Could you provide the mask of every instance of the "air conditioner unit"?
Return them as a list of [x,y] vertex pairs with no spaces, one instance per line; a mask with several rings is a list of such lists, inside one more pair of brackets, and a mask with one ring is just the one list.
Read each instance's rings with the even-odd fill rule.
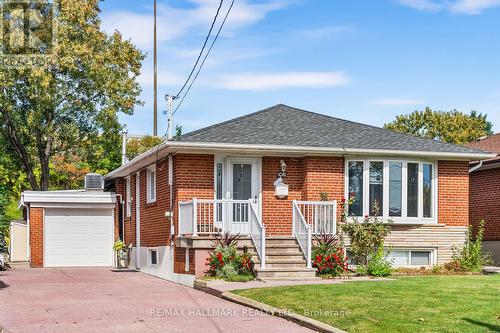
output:
[[85,190],[98,191],[102,191],[104,187],[104,180],[102,175],[94,173],[90,173],[85,175]]

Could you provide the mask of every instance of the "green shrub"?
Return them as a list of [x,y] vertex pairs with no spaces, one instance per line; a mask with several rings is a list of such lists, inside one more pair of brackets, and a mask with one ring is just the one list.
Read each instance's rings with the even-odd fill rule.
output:
[[383,244],[386,236],[390,233],[390,227],[387,223],[376,217],[365,216],[364,221],[360,223],[357,218],[353,218],[352,222],[343,223],[341,227],[342,231],[349,237],[351,245],[349,249],[352,259],[359,265],[364,265],[368,264],[369,258],[374,256]]
[[371,257],[366,267],[366,273],[371,276],[379,277],[383,277],[391,275],[392,271],[392,262],[387,260],[382,246],[380,246],[377,251],[375,255]]
[[323,276],[336,277],[346,273],[348,270],[347,257],[346,257],[341,243],[336,235],[323,233],[319,236],[315,236],[315,242],[313,246],[312,253],[313,267],[317,269],[317,275]]
[[465,244],[462,249],[459,250],[455,249],[452,262],[448,263],[450,270],[470,272],[481,272],[483,267],[484,266],[492,263],[492,259],[490,254],[484,254],[482,250],[482,244],[484,232],[484,226],[485,222],[483,219],[479,224],[475,238],[473,235],[473,231],[472,226],[469,226],[467,239]]
[[207,259],[208,272],[207,270],[206,275],[230,281],[247,281],[253,279],[253,263],[250,255],[246,253],[241,254],[237,251],[236,242],[232,240],[228,242],[222,242],[218,240],[213,251]]

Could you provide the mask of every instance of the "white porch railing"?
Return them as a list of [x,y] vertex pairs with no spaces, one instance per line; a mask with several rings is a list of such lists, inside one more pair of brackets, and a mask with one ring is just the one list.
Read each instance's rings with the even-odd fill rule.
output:
[[255,247],[260,260],[260,266],[263,270],[265,267],[265,260],[266,256],[265,245],[266,232],[265,227],[262,222],[259,216],[257,205],[250,200],[250,235]]
[[311,257],[312,247],[312,235],[325,233],[332,234],[336,234],[337,230],[337,224],[336,220],[337,210],[337,205],[336,201],[293,201],[292,210],[293,208],[293,235],[299,244],[307,262],[307,267],[311,269],[312,261]]
[[295,201],[306,222],[312,229],[312,234],[322,234],[320,233],[336,234],[337,230],[337,201]]
[[208,235],[216,233],[224,233],[228,232],[234,234],[239,233],[245,235],[249,234],[250,200],[221,200],[199,199],[195,198],[189,201],[179,202],[179,234],[192,234],[193,236],[202,235]]
[[293,235],[296,239],[302,251],[307,262],[307,269],[312,267],[311,257],[312,245],[312,229],[310,225],[306,221],[297,203],[297,201],[293,201],[292,206],[293,213],[292,216],[292,225]]
[[257,250],[262,268],[265,268],[265,228],[260,219],[257,206],[252,200],[210,200],[193,198],[191,201],[179,202],[179,234],[191,234],[192,236],[205,235],[211,235],[217,233],[226,233],[246,235],[250,236]]

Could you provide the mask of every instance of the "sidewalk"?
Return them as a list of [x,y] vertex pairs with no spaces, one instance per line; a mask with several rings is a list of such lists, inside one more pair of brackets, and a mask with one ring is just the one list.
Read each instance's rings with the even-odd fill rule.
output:
[[256,280],[245,282],[228,282],[221,280],[195,280],[194,284],[194,288],[214,295],[219,296],[228,291],[235,290],[259,288],[266,288],[283,286],[306,285],[331,284],[336,284],[352,282],[367,281],[382,281],[386,280],[389,281],[393,279],[386,278],[356,277],[349,278],[330,279],[312,280],[278,280],[262,281]]

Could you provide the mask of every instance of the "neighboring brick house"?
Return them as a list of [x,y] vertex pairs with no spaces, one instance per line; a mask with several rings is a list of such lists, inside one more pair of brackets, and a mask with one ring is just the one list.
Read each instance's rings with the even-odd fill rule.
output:
[[[496,264],[500,266],[500,156],[480,162],[476,161],[471,162],[470,183],[470,222],[476,228],[481,220],[485,220],[484,249],[492,253]],[[498,133],[470,143],[466,146],[495,153],[500,155],[500,133]]]
[[[336,233],[340,215],[340,202],[343,197],[354,195],[356,200],[349,210],[350,215],[362,217],[373,212],[375,206],[379,207],[379,215],[394,222],[386,243],[397,266],[428,267],[451,260],[453,246],[461,246],[464,242],[469,221],[469,161],[490,158],[494,156],[478,150],[393,132],[384,129],[339,119],[282,105],[277,105],[267,109],[182,135],[178,141],[167,141],[108,174],[106,180],[115,182],[116,192],[124,198],[125,206],[124,233],[125,241],[133,245],[132,265],[143,270],[175,280],[182,276],[201,276],[206,269],[205,263],[214,233],[227,231],[247,236],[240,243],[256,254],[258,277],[309,277],[314,274],[309,267],[311,234],[323,231]],[[320,194],[327,195],[329,201],[320,201]]]

